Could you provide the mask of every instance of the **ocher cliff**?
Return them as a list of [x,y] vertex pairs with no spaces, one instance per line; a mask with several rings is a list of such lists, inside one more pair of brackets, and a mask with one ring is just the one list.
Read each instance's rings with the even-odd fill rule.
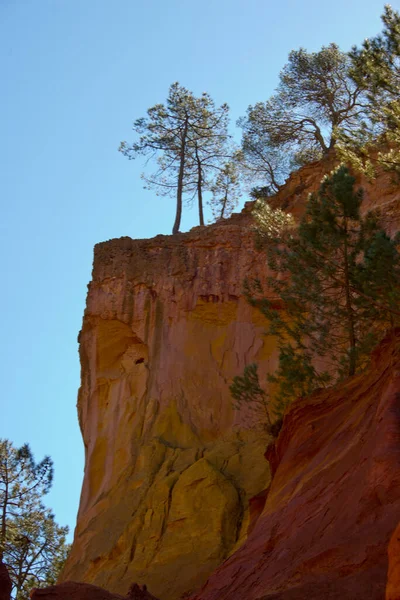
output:
[[[196,591],[225,559],[240,549],[208,583],[200,598],[281,598],[273,595],[251,595],[233,567],[243,563],[249,575],[259,569],[281,571],[287,546],[305,557],[296,559],[303,566],[308,545],[316,545],[310,556],[309,572],[328,571],[332,562],[329,547],[323,546],[320,566],[316,531],[299,544],[299,528],[313,516],[312,498],[306,510],[301,502],[301,469],[305,469],[304,481],[317,483],[332,461],[316,448],[332,435],[329,413],[325,420],[311,416],[298,435],[292,426],[293,440],[279,441],[278,452],[285,442],[285,479],[275,479],[264,508],[270,477],[269,466],[263,455],[269,441],[255,413],[232,410],[228,386],[233,376],[242,372],[244,364],[259,362],[261,377],[274,368],[276,357],[274,341],[263,336],[264,320],[243,299],[242,288],[244,277],[265,277],[265,256],[254,248],[251,213],[247,210],[227,221],[174,236],[158,236],[150,241],[124,238],[97,245],[80,341],[82,383],[77,404],[86,453],[85,474],[73,547],[62,580],[87,581],[124,595],[133,581],[147,584],[151,592],[163,600],[177,600],[182,594]],[[317,189],[322,176],[334,164],[330,161],[308,166],[292,176],[273,202],[299,216],[309,192]],[[360,181],[366,189],[364,209],[379,206],[391,231],[399,226],[400,191],[387,174],[373,182]],[[357,430],[357,419],[362,419],[362,405],[353,411],[351,401],[338,413],[332,400],[332,410],[349,422],[344,431]],[[327,460],[309,470],[296,458],[309,437],[313,439],[310,452]],[[316,487],[329,505],[342,476],[333,469],[329,476],[328,495],[323,483]],[[243,547],[249,522],[249,499],[253,520],[248,544]],[[266,594],[267,585],[270,575],[262,575],[258,591]],[[282,518],[286,528],[283,535],[275,521]],[[295,562],[289,577],[300,579]],[[268,515],[274,513],[269,536],[262,533],[270,527]],[[290,498],[295,498],[286,515],[284,507]],[[296,522],[296,505],[302,510]],[[224,595],[219,596],[219,576]],[[322,429],[317,436],[312,425]],[[383,543],[380,539],[378,552],[382,553]],[[347,526],[352,520],[350,505]]]
[[242,371],[246,363],[256,360],[263,363],[263,374],[274,360],[273,345],[262,335],[264,325],[259,313],[250,308],[242,296],[243,278],[265,272],[265,257],[254,250],[250,216],[245,214],[223,223],[176,236],[158,236],[152,240],[134,241],[124,238],[98,245],[95,250],[94,268],[80,340],[82,383],[79,395],[78,410],[86,452],[85,474],[74,545],[62,578],[90,582],[124,594],[132,581],[147,583],[151,592],[167,600],[199,587],[212,572],[240,543],[247,529],[249,499],[263,489],[269,480],[269,467],[263,456],[267,439],[254,412],[237,414],[232,409],[228,387],[231,378]]

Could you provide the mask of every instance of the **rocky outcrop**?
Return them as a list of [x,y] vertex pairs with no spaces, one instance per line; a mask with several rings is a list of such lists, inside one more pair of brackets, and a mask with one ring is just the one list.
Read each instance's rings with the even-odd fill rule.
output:
[[[270,440],[260,425],[260,416],[248,410],[233,410],[228,387],[231,379],[253,361],[259,364],[261,380],[276,367],[275,341],[262,336],[266,325],[260,314],[247,304],[242,292],[244,278],[266,278],[265,255],[254,247],[250,203],[241,214],[205,228],[196,228],[188,233],[135,241],[125,237],[97,245],[80,341],[82,383],[78,400],[78,412],[85,448],[85,472],[74,542],[62,578],[93,583],[123,594],[131,581],[148,584],[150,592],[164,600],[175,600],[200,588],[215,569],[241,547],[249,532],[256,537],[272,497],[265,492],[270,482],[269,464],[262,456]],[[300,216],[309,192],[318,189],[322,175],[333,167],[333,160],[308,166],[293,175],[272,202]],[[385,173],[374,182],[360,181],[366,188],[364,210],[380,205],[382,216],[393,230],[400,224],[400,191]],[[293,461],[293,478],[301,466]]]
[[[400,336],[387,338],[374,355],[371,370],[366,374],[355,377],[339,387],[316,393],[311,397],[297,402],[286,417],[277,444],[269,448],[266,458],[270,460],[273,476],[263,509],[244,545],[217,570],[194,600],[230,600],[237,597],[252,600],[319,600],[324,597],[334,600],[383,600],[388,582],[387,600],[399,599],[398,576],[398,557],[399,543],[397,527],[400,509]],[[390,560],[388,581],[388,546]]]
[[[399,181],[396,175],[378,168],[375,179],[369,179],[360,174],[355,174],[356,186],[362,187],[363,193],[362,211],[365,213],[371,210],[378,211],[382,224],[391,235],[400,229],[400,192]],[[269,201],[274,208],[280,208],[292,213],[296,218],[300,218],[304,212],[308,194],[318,190],[323,177],[334,169],[337,164],[336,155],[332,152],[325,160],[308,164],[301,169],[292,173],[280,191]]]

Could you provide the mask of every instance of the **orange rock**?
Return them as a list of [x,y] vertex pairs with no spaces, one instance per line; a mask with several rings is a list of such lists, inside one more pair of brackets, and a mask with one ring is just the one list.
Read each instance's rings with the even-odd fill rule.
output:
[[245,540],[248,523],[248,501],[269,484],[269,467],[263,456],[268,439],[259,417],[250,410],[235,411],[231,404],[229,384],[248,362],[261,361],[261,378],[276,359],[275,344],[263,336],[266,320],[245,301],[241,290],[246,275],[265,277],[265,255],[255,250],[250,215],[243,214],[219,224],[175,236],[159,236],[151,240],[134,241],[126,238],[96,245],[93,275],[80,340],[82,382],[77,406],[86,450],[85,475],[74,542],[62,578],[97,584],[122,594],[131,581],[147,582],[151,593],[166,600],[174,599],[201,586],[214,569]]
[[[250,203],[241,214],[208,227],[195,228],[188,233],[135,241],[125,237],[97,245],[80,341],[82,379],[77,408],[85,447],[85,473],[73,546],[62,577],[96,584],[123,594],[131,581],[148,582],[150,592],[164,600],[173,600],[200,587],[210,574],[245,542],[248,529],[254,536],[258,527],[257,516],[265,509],[261,493],[270,483],[269,467],[263,456],[268,440],[258,416],[248,409],[233,410],[228,385],[250,362],[258,362],[261,380],[277,366],[275,341],[262,335],[267,325],[261,314],[247,304],[242,292],[244,278],[267,278],[265,255],[254,247]],[[309,192],[317,189],[324,172],[334,166],[331,157],[327,162],[311,165],[293,174],[273,202],[300,215]],[[366,181],[365,208],[376,206],[374,189],[379,191],[379,199],[394,228],[400,223],[400,191],[384,173],[372,185]]]
[[[248,600],[319,600],[324,597],[334,600],[381,600],[385,595],[388,566],[387,550],[390,539],[399,519],[400,509],[400,407],[399,402],[400,380],[400,331],[395,345],[392,338],[386,340],[375,354],[371,371],[347,381],[335,389],[320,392],[303,401],[299,400],[287,415],[276,446],[268,450],[267,458],[272,457],[274,474],[264,508],[244,545],[215,572],[198,595],[191,600],[226,600],[239,597]],[[394,534],[388,555],[393,557],[390,564],[387,600],[398,600],[398,558],[399,540]]]

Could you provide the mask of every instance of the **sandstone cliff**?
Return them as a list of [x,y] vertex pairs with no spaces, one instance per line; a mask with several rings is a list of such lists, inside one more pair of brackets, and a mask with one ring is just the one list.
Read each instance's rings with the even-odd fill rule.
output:
[[62,578],[94,583],[119,593],[126,593],[131,582],[147,583],[151,592],[165,600],[196,589],[242,540],[247,528],[249,499],[261,491],[269,480],[269,467],[263,456],[267,439],[254,414],[239,414],[232,409],[228,388],[231,378],[242,371],[245,364],[255,360],[262,362],[264,373],[274,359],[273,345],[262,336],[264,325],[259,313],[250,308],[241,295],[244,276],[263,274],[265,258],[254,250],[249,216],[242,215],[223,223],[176,236],[159,236],[151,240],[135,241],[125,238],[98,245],[95,250],[94,267],[80,341],[82,384],[79,395],[78,410],[86,452],[85,474],[74,544]]
[[[263,456],[268,440],[253,412],[233,411],[228,388],[231,379],[253,360],[260,364],[261,377],[276,366],[275,342],[262,336],[265,325],[259,313],[253,310],[241,295],[244,277],[265,277],[265,256],[254,248],[249,209],[221,223],[174,236],[158,236],[150,241],[123,238],[97,245],[80,341],[82,383],[77,404],[86,454],[85,474],[73,547],[62,578],[93,583],[125,595],[132,581],[147,584],[151,592],[163,600],[177,600],[182,594],[196,591],[219,565],[243,545],[252,513],[251,535],[260,540],[260,528],[266,527],[264,502],[270,478],[269,465]],[[322,175],[333,166],[329,163],[311,165],[294,174],[273,201],[299,216],[309,192],[317,189]],[[379,205],[390,229],[398,228],[400,199],[398,188],[385,174],[372,184],[365,181],[365,209]],[[214,577],[203,596],[216,598]],[[253,559],[270,564],[269,553]],[[297,450],[292,445],[288,456],[294,461]],[[278,496],[283,503],[287,496],[280,490]],[[293,462],[293,478],[300,464]],[[257,524],[253,516],[263,513]],[[269,493],[266,508],[272,500]]]

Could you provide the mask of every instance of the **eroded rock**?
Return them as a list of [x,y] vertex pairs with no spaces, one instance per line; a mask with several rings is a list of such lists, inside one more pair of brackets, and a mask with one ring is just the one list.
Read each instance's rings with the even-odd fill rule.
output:
[[[383,600],[387,586],[387,600],[399,599],[399,542],[397,530],[400,508],[400,336],[387,338],[375,354],[371,370],[327,391],[322,391],[305,400],[299,400],[286,417],[277,444],[269,449],[266,456],[270,459],[274,474],[264,507],[244,545],[216,571],[203,588],[192,600],[230,600],[235,597],[250,600],[318,600],[325,597],[333,600]],[[388,581],[388,546],[390,560]]]
[[82,384],[79,394],[78,409],[86,451],[85,475],[74,542],[62,578],[91,582],[122,594],[131,581],[148,582],[150,592],[165,600],[174,600],[200,586],[217,566],[245,540],[249,516],[248,501],[269,483],[269,467],[263,456],[269,438],[259,422],[260,417],[250,410],[234,411],[228,387],[233,376],[241,372],[246,362],[261,361],[261,377],[276,358],[275,345],[263,336],[265,322],[260,314],[248,305],[242,294],[242,281],[249,274],[265,276],[265,256],[254,248],[250,215],[238,215],[227,222],[176,236],[159,236],[151,240],[134,241],[125,238],[98,245],[95,251],[94,268],[80,340]]

